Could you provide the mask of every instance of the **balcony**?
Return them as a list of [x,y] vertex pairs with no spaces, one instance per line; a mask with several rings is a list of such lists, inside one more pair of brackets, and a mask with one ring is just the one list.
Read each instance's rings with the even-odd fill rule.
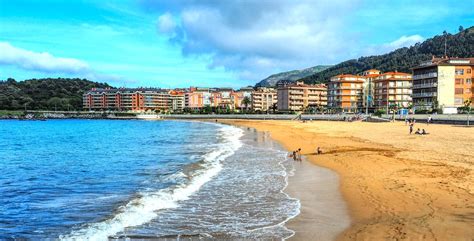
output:
[[414,89],[429,88],[437,87],[437,83],[429,83],[427,84],[421,84],[413,85],[412,89],[413,88]]
[[414,98],[432,97],[436,97],[437,95],[437,93],[435,92],[430,92],[428,93],[413,93],[412,96]]
[[416,75],[413,76],[413,80],[423,79],[430,78],[437,78],[437,73],[435,72],[431,73],[424,74]]

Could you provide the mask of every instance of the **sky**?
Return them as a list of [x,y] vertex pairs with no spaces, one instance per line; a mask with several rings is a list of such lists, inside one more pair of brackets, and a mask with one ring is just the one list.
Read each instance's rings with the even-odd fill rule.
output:
[[48,77],[78,77],[125,87],[156,87],[169,88],[194,86],[237,87],[252,85],[274,73],[320,65],[328,65],[363,56],[383,54],[398,48],[410,46],[446,31],[455,34],[460,26],[469,27],[474,25],[474,13],[471,0],[397,0],[220,0],[119,0],[111,1],[89,0],[0,0],[0,80],[10,78],[18,80]]

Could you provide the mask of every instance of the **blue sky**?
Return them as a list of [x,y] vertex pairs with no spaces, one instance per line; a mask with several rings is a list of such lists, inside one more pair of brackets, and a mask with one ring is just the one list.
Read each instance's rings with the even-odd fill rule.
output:
[[474,25],[474,13],[471,0],[408,1],[316,0],[200,0],[119,0],[115,1],[69,0],[0,0],[0,80],[12,77],[18,80],[46,77],[82,77],[119,86],[135,87],[142,86],[164,87],[217,86],[239,87],[253,84],[273,73],[324,64],[333,64],[349,59],[367,55],[383,54],[399,47],[408,46],[445,31],[455,33],[460,25],[467,27]]

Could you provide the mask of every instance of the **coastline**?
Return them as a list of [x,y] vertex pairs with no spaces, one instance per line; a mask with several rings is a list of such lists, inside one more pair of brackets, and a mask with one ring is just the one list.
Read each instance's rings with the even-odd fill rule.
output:
[[[302,152],[311,163],[336,171],[340,178],[340,190],[349,208],[352,225],[337,236],[337,240],[395,240],[399,239],[418,240],[470,240],[474,235],[472,228],[474,208],[472,204],[474,200],[473,155],[474,129],[456,126],[416,124],[415,128],[426,128],[431,134],[427,136],[408,135],[406,126],[402,122],[388,123],[365,123],[329,122],[323,121],[302,123],[295,121],[267,121],[219,120],[219,122],[254,128],[260,131],[268,131],[272,138],[288,150],[302,148]],[[301,214],[288,222],[288,227],[297,233],[290,240],[312,240],[311,230],[320,224],[309,211],[314,202],[318,200],[318,196],[312,196],[313,201],[302,203]],[[312,154],[317,146],[322,146],[324,153],[318,156]],[[306,186],[311,186],[311,180],[301,174],[301,180],[306,179]],[[290,185],[297,182],[290,178]],[[292,192],[289,186],[288,192]]]

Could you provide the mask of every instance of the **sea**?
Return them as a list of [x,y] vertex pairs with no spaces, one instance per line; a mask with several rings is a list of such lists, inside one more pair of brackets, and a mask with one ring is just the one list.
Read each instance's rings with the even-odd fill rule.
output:
[[134,120],[70,120],[36,121],[0,120],[0,239],[57,240],[96,240],[173,239],[188,240],[211,239],[235,240],[250,239],[282,240],[290,237],[295,233],[285,226],[286,222],[297,215],[300,209],[300,201],[285,193],[288,179],[294,172],[293,161],[287,157],[287,153],[265,133],[250,129],[209,122],[160,120],[156,121]]

